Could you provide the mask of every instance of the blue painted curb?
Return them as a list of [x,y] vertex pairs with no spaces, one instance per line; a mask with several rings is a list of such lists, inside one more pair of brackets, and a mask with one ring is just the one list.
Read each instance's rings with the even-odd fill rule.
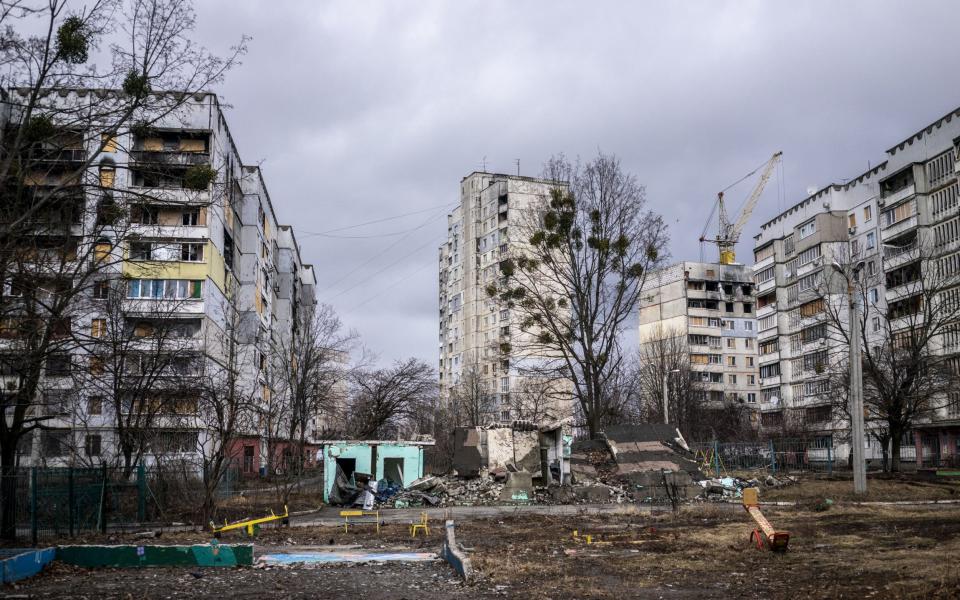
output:
[[38,574],[48,564],[55,558],[55,548],[36,549],[13,550],[16,554],[0,561],[2,568],[2,583],[9,584]]

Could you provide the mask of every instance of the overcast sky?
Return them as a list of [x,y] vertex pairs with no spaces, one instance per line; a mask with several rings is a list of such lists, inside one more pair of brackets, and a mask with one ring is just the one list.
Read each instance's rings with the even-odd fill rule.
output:
[[[384,362],[412,355],[437,364],[437,247],[447,234],[444,206],[457,202],[460,178],[475,170],[512,172],[536,176],[551,153],[590,157],[600,150],[616,154],[646,187],[649,205],[670,223],[670,253],[674,260],[698,260],[699,236],[718,191],[755,168],[777,150],[784,151],[782,175],[773,178],[742,238],[738,258],[751,263],[750,243],[760,224],[806,195],[805,190],[855,176],[883,159],[884,150],[960,105],[955,46],[960,2],[509,2],[354,2],[201,0],[198,4],[198,36],[213,48],[224,48],[243,32],[253,37],[248,55],[219,91],[230,105],[229,122],[245,163],[261,163],[280,222],[293,224],[306,261],[317,267],[319,300],[331,303]],[[337,233],[365,237],[335,238],[316,233],[416,211],[407,217]],[[742,185],[728,195],[738,205],[750,190]]]

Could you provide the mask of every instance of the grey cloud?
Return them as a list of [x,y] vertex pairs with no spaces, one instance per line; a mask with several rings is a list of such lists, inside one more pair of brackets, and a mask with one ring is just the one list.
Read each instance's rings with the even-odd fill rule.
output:
[[[420,245],[446,234],[442,217],[360,271],[356,267],[396,238],[343,240],[305,234],[456,201],[459,181],[486,157],[488,170],[514,172],[517,158],[524,174],[538,174],[544,160],[556,152],[590,157],[598,148],[617,154],[647,187],[649,203],[671,223],[671,255],[678,260],[699,257],[698,236],[717,192],[779,150],[784,150],[783,180],[773,179],[742,239],[738,255],[749,262],[751,235],[779,210],[803,198],[805,188],[855,176],[883,157],[883,150],[960,104],[952,56],[960,5],[947,2],[687,2],[683,3],[463,2],[235,2],[204,0],[198,7],[199,34],[214,49],[232,43],[241,32],[254,36],[244,66],[231,73],[220,91],[231,104],[230,123],[245,161],[261,161],[280,220],[296,226],[306,259],[316,264],[321,297],[333,296]],[[436,252],[427,247],[404,263],[332,300],[341,315],[386,360],[414,354],[432,363],[436,357]],[[388,233],[420,224],[423,214],[358,230],[360,234]],[[328,284],[355,270],[352,278],[330,290]],[[748,193],[745,185],[731,193],[736,204]]]

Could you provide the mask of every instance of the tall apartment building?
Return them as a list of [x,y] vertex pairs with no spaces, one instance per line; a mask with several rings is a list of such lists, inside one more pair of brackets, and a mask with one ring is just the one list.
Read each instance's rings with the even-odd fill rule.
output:
[[[102,340],[120,328],[130,336],[130,360],[138,364],[122,372],[133,381],[160,361],[165,365],[136,400],[121,400],[120,412],[137,412],[145,403],[156,407],[150,421],[144,463],[172,460],[194,462],[209,449],[208,429],[199,401],[201,377],[233,370],[255,406],[267,405],[277,385],[266,375],[274,342],[297,335],[315,304],[315,276],[311,265],[303,263],[291,226],[280,226],[259,167],[243,165],[215,94],[196,94],[168,115],[150,117],[150,125],[125,129],[110,139],[80,129],[63,132],[72,139],[68,153],[59,148],[32,183],[39,187],[55,184],[60,160],[65,172],[93,156],[84,178],[95,183],[71,193],[78,206],[67,225],[74,247],[94,246],[94,258],[109,264],[96,272],[89,290],[80,294],[68,327],[79,343],[63,345],[63,354],[47,360],[39,409],[49,413],[44,430],[21,440],[21,464],[92,464],[116,459],[118,453],[117,400],[108,395],[125,386],[108,380],[120,374],[104,367],[100,351]],[[254,415],[242,425],[248,437],[234,450],[252,472],[264,463],[262,416]],[[64,90],[57,92],[63,105],[82,105],[89,93],[109,97],[110,91]],[[15,115],[22,92],[9,89],[8,115]],[[112,293],[120,296],[123,307],[113,315],[108,307]],[[10,362],[4,370],[6,386],[18,385]],[[0,352],[17,346],[15,338],[0,339]],[[156,341],[160,331],[168,340]]]
[[[519,250],[525,243],[518,229],[518,218],[529,205],[548,195],[553,182],[537,178],[481,172],[475,172],[462,179],[460,187],[460,205],[449,214],[447,240],[439,249],[439,366],[441,398],[449,402],[452,391],[469,377],[478,380],[487,398],[488,421],[509,422],[516,418],[518,394],[530,393],[530,377],[522,376],[520,367],[527,358],[520,351],[519,327],[514,325],[510,309],[498,297],[487,292],[487,287],[500,281],[500,262]],[[569,400],[554,401],[548,411],[553,418],[562,418],[570,412]]]
[[717,408],[727,403],[741,403],[753,407],[758,405],[758,376],[754,287],[751,267],[738,264],[724,265],[716,263],[682,262],[649,274],[642,291],[639,310],[639,330],[641,347],[666,338],[681,337],[689,356],[690,376],[702,386],[704,407]]
[[[960,109],[934,122],[886,151],[886,160],[844,184],[834,184],[821,189],[763,225],[754,242],[760,356],[762,425],[775,428],[791,421],[828,437],[838,428],[848,427],[831,419],[827,366],[833,357],[846,355],[847,347],[828,335],[823,303],[846,303],[846,284],[830,276],[833,262],[863,261],[865,273],[876,285],[868,290],[867,302],[889,315],[895,331],[896,315],[917,300],[918,287],[907,285],[924,269],[936,268],[948,276],[960,273],[960,233],[958,211],[958,152],[960,148]],[[922,419],[916,430],[933,440],[928,444],[956,456],[960,427],[960,405],[956,399]],[[950,354],[960,351],[955,340],[945,339],[938,351]],[[924,262],[917,249],[921,247],[934,249]],[[880,323],[873,322],[867,334],[880,334]]]

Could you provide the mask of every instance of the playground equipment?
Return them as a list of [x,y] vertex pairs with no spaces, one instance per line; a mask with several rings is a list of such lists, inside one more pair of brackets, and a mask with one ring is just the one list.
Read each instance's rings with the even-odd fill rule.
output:
[[[344,518],[344,532],[347,533],[351,524],[355,525],[357,524],[370,523],[375,524],[377,534],[380,534],[380,527],[381,523],[379,510],[367,511],[356,509],[344,510],[340,511],[340,516]],[[372,521],[369,517],[373,517]],[[352,517],[354,520],[350,521]]]
[[744,488],[743,493],[743,504],[745,509],[758,525],[751,533],[750,537],[751,543],[755,543],[758,549],[762,549],[766,546],[770,551],[786,552],[789,541],[789,533],[784,531],[776,531],[759,509],[758,488]]
[[276,515],[271,508],[271,515],[263,517],[243,520],[232,523],[228,523],[225,521],[223,526],[218,527],[211,521],[210,525],[215,537],[219,538],[222,533],[230,530],[245,529],[248,535],[252,537],[258,532],[261,524],[280,520],[283,525],[289,525],[289,512],[286,504],[284,507],[284,514],[280,515]]

